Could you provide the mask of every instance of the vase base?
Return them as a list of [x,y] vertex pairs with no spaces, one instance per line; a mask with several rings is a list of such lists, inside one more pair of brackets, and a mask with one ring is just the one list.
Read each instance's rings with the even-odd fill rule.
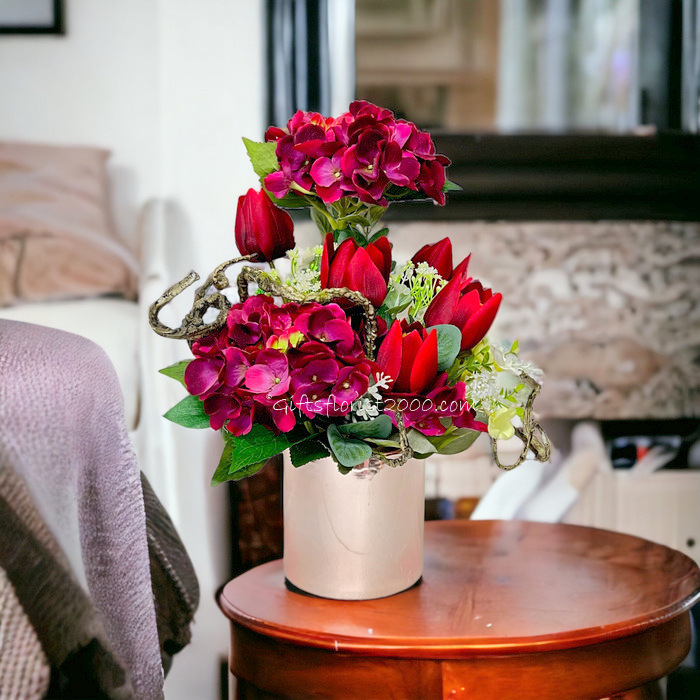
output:
[[308,597],[332,600],[336,600],[351,601],[356,600],[358,601],[379,599],[389,597],[400,594],[413,588],[421,584],[423,578],[422,574],[414,583],[401,590],[396,592],[378,596],[374,596],[366,598],[334,598],[330,596],[323,596],[308,592],[298,587],[286,577],[284,580],[286,589],[291,592]]

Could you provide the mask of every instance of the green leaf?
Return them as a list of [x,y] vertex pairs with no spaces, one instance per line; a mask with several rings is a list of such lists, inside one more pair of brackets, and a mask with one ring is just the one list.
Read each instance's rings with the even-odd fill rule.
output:
[[390,314],[396,314],[408,307],[413,301],[409,287],[404,284],[397,284],[391,286],[382,306],[380,310],[384,310]]
[[264,467],[268,460],[266,459],[257,463],[248,465],[237,470],[230,476],[231,480],[238,481],[253,475],[260,471]]
[[342,466],[347,467],[352,467],[362,463],[370,458],[372,454],[372,448],[367,444],[359,440],[348,439],[344,439],[335,425],[330,425],[327,430],[328,442],[337,462]]
[[330,453],[326,446],[318,439],[303,440],[297,443],[290,445],[289,450],[290,459],[294,467],[300,467],[310,462],[330,456]]
[[343,466],[339,464],[338,469],[341,474],[346,475],[352,471],[352,467],[343,467]]
[[215,486],[230,480],[237,481],[252,475],[260,471],[266,464],[268,460],[263,460],[257,463],[248,465],[231,472],[231,464],[233,452],[233,446],[231,441],[226,440],[226,442],[223,453],[216,471],[211,481],[211,485]]
[[209,417],[204,411],[203,405],[197,396],[189,395],[164,414],[165,418],[175,423],[188,428],[202,429],[210,427]]
[[448,370],[453,364],[459,352],[462,338],[460,330],[456,326],[449,324],[442,324],[430,327],[426,330],[430,331],[434,328],[437,332],[438,354],[438,371],[442,372]]
[[411,428],[407,432],[408,441],[411,448],[413,449],[414,453],[426,456],[436,452],[437,450],[427,437],[415,429]]
[[255,142],[244,137],[243,140],[246,150],[256,175],[261,178],[279,169],[279,163],[275,153],[276,147],[276,142]]
[[369,437],[364,439],[368,440],[367,441],[382,447],[387,447],[396,449],[400,448],[400,443],[398,440],[373,438]]
[[324,235],[333,229],[332,228],[326,216],[321,212],[317,209],[311,208],[310,212],[311,218],[321,233]]
[[387,236],[389,232],[389,229],[385,227],[379,230],[371,236],[369,242],[372,243],[376,242],[378,239],[384,236]]
[[386,414],[382,414],[371,420],[345,424],[338,426],[338,430],[342,435],[359,438],[375,438],[384,439],[388,438],[392,431],[393,425],[390,417]]
[[303,209],[311,206],[303,197],[292,192],[288,193],[284,198],[278,198],[271,194],[268,190],[263,187],[264,190],[271,200],[273,204],[281,208],[288,209]]
[[435,436],[431,438],[431,441],[436,448],[438,453],[445,455],[452,455],[460,453],[469,448],[479,436],[482,432],[465,428],[463,429],[457,429],[450,433],[442,436]]
[[[361,247],[367,245],[367,240],[363,233],[362,233],[357,229],[350,226],[336,231],[335,236],[336,246],[348,239],[351,238]],[[343,218],[344,222],[348,220],[347,218]]]
[[184,376],[185,370],[187,366],[192,360],[186,360],[174,364],[159,370],[159,373],[179,381],[185,387]]
[[231,457],[233,447],[230,441],[224,440],[224,448],[217,468],[211,480],[211,485],[215,486],[228,480],[230,476],[228,476]]
[[442,189],[443,193],[451,191],[461,191],[464,189],[456,183],[446,179]]
[[228,477],[237,480],[255,472],[247,471],[247,468],[263,463],[272,457],[282,452],[290,445],[285,433],[277,435],[262,425],[254,424],[247,434],[239,436],[234,436],[224,431],[225,438],[232,446]]

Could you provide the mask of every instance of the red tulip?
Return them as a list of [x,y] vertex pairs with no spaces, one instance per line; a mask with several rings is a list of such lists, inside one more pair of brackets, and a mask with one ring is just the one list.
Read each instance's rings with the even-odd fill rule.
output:
[[438,293],[425,312],[424,319],[426,326],[430,326],[449,323],[458,327],[462,333],[461,350],[470,349],[476,345],[486,334],[492,324],[498,310],[502,297],[500,293],[494,295],[490,289],[484,289],[480,282],[473,280],[461,288],[461,281],[459,276],[453,276],[452,280]]
[[395,391],[419,394],[432,387],[437,377],[438,356],[437,351],[437,333],[434,329],[430,332],[413,330],[404,335],[401,324],[397,319],[386,335],[379,349],[376,362],[384,373],[392,378],[390,385]]
[[449,236],[436,243],[425,245],[413,256],[412,261],[416,265],[421,262],[425,262],[436,270],[443,279],[450,279],[453,270],[452,263],[452,245]]
[[391,379],[389,384],[389,388],[393,387],[398,377],[401,368],[402,354],[402,344],[403,336],[401,324],[397,319],[386,334],[378,351],[376,361],[384,374],[388,375]]
[[264,191],[257,192],[253,189],[249,189],[245,196],[239,196],[235,227],[235,238],[237,246],[241,255],[255,255],[257,260],[269,262],[282,256],[295,245],[292,220],[287,212],[275,206]]
[[335,248],[332,234],[328,233],[325,238],[321,264],[320,279],[322,289],[344,287],[361,293],[376,307],[380,307],[387,293],[387,287],[391,266],[391,245],[385,237],[364,247],[359,247],[353,239],[348,239]]
[[436,270],[443,279],[450,280],[458,277],[465,283],[468,279],[468,267],[471,255],[469,255],[453,268],[453,259],[451,239],[448,236],[436,243],[423,246],[412,258],[412,262],[416,265],[421,262],[425,262]]

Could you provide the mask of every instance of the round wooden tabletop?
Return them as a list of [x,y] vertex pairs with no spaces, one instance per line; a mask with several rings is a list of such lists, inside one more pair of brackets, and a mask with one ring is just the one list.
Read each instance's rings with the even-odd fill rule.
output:
[[422,583],[407,591],[387,598],[367,601],[336,601],[300,595],[286,589],[281,560],[262,565],[226,584],[219,601],[228,618],[265,635],[310,646],[367,653],[431,657],[438,647],[442,658],[452,650],[461,655],[468,649],[501,653],[569,648],[634,634],[685,612],[700,596],[700,573],[695,563],[680,552],[631,536],[584,527],[517,521],[444,521],[425,524],[425,565]]
[[648,689],[681,662],[690,647],[689,609],[700,596],[700,572],[695,562],[679,552],[632,536],[578,526],[512,521],[448,521],[426,523],[424,576],[421,584],[389,598],[365,601],[337,601],[307,596],[286,589],[281,560],[268,563],[239,576],[224,587],[218,603],[231,622],[232,641],[231,670],[239,680],[239,698],[313,698],[397,697],[542,700],[657,697]]

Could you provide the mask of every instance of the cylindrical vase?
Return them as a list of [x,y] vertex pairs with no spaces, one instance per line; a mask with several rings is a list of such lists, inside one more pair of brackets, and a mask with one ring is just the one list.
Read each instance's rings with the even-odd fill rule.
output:
[[362,600],[385,597],[405,590],[420,580],[423,566],[424,493],[424,462],[412,459],[402,466],[394,467],[372,460],[343,475],[330,457],[295,468],[285,453],[283,493],[284,525],[284,569],[287,580],[299,590],[321,597],[348,600]]

